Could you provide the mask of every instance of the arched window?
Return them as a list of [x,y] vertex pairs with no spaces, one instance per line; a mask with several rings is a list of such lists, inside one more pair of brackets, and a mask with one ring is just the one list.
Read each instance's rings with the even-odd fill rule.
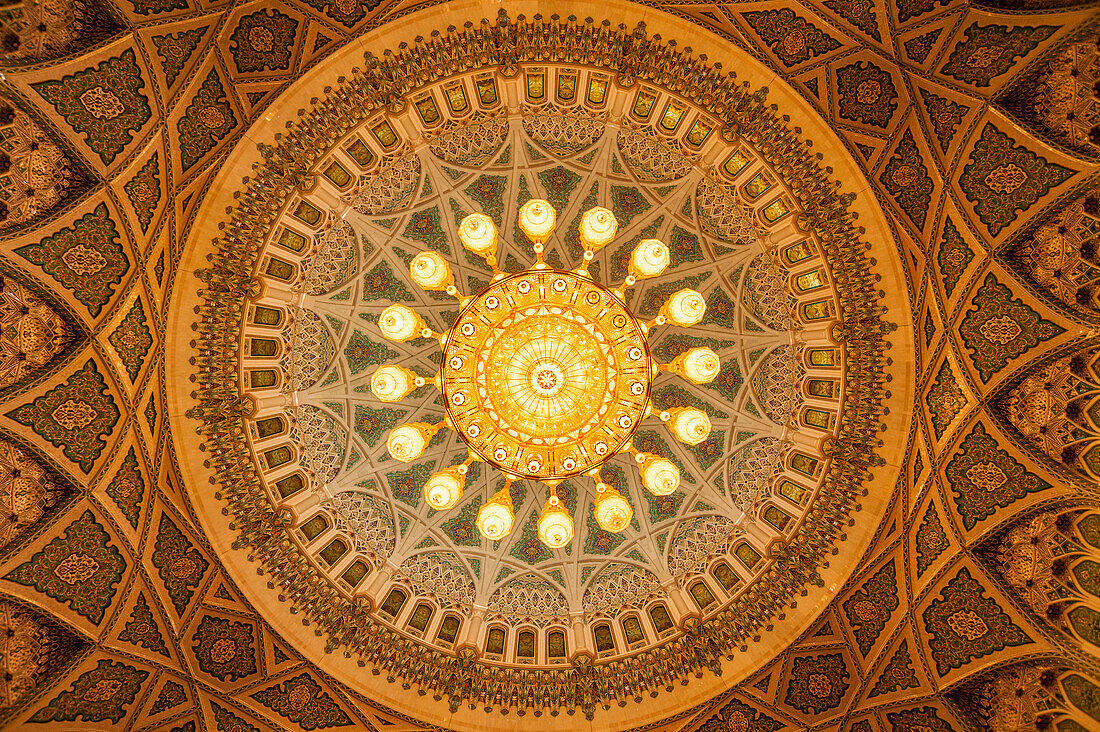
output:
[[256,306],[253,311],[252,322],[257,325],[277,327],[282,324],[282,312],[280,309],[263,306]]
[[711,570],[712,574],[727,591],[731,591],[739,582],[737,575],[732,570],[725,562],[717,562]]
[[272,339],[262,338],[251,338],[249,341],[249,355],[256,357],[273,357],[277,355],[279,350],[278,345],[278,341]]
[[318,513],[307,522],[301,526],[299,530],[307,541],[312,541],[329,529],[329,521],[323,513]]
[[391,619],[395,618],[400,612],[407,599],[407,594],[402,590],[398,588],[393,588],[379,610],[384,614],[389,615]]
[[536,654],[536,637],[534,632],[528,630],[524,630],[518,633],[516,645],[516,655],[518,659],[534,660]]
[[328,544],[320,553],[320,558],[329,566],[336,564],[348,551],[348,546],[346,542],[338,538]]
[[666,607],[662,604],[655,604],[649,608],[648,613],[653,624],[658,633],[663,633],[674,628],[674,623]]
[[690,586],[689,591],[699,608],[704,610],[716,602],[714,597],[706,583],[700,580]]
[[565,659],[567,653],[565,632],[558,630],[553,630],[548,633],[547,640],[547,654],[550,659]]
[[436,637],[438,641],[449,644],[455,643],[460,626],[460,621],[458,617],[453,615],[447,615],[442,622]]
[[272,416],[257,421],[254,425],[257,438],[261,440],[281,434],[286,431],[286,422],[282,417],[276,416]]
[[304,478],[298,473],[294,473],[275,482],[275,489],[281,499],[285,499],[301,491],[305,486]]
[[497,656],[503,655],[505,644],[505,631],[501,628],[495,627],[490,629],[487,635],[485,649],[485,653]]
[[425,631],[434,612],[434,608],[428,603],[422,602],[417,604],[408,622],[408,626],[412,629],[420,633]]
[[340,577],[341,581],[345,583],[353,589],[363,580],[370,570],[369,566],[361,560],[356,560],[344,571]]
[[264,272],[270,276],[285,281],[290,281],[295,276],[295,266],[289,262],[273,257],[268,260]]
[[293,459],[293,451],[287,446],[282,446],[267,451],[263,453],[265,462],[268,469],[273,469],[289,462]]
[[645,637],[641,622],[637,616],[632,615],[623,618],[621,622],[622,630],[628,646],[634,647],[637,643],[644,643]]
[[601,653],[614,650],[615,646],[613,634],[610,625],[605,623],[594,626],[593,631],[597,653]]

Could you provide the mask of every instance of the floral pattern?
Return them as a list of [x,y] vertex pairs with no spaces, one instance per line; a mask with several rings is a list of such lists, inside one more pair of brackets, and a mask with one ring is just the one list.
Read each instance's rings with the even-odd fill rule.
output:
[[216,68],[210,70],[197,93],[177,123],[182,166],[184,173],[188,171],[211,151],[240,124],[229,101]]
[[784,702],[805,714],[817,715],[838,707],[849,687],[849,670],[842,654],[838,653],[829,653],[816,656],[804,656],[794,658],[791,665],[789,682]]
[[1010,647],[1025,645],[1033,642],[1010,618],[992,598],[986,596],[984,589],[971,575],[969,569],[962,567],[923,612],[922,617],[929,639],[930,650],[940,676],[986,655]]
[[898,96],[890,73],[865,60],[837,69],[836,73],[838,92],[839,113],[841,117],[886,129],[897,107]]
[[306,730],[322,729],[332,727],[352,725],[352,720],[321,686],[308,674],[303,673],[275,686],[264,689],[251,695],[255,700]]
[[232,34],[230,48],[237,71],[243,73],[285,69],[289,68],[297,28],[299,24],[297,20],[275,9],[268,9],[242,16]]
[[1011,456],[999,448],[996,440],[988,434],[981,423],[977,423],[958,448],[946,468],[946,475],[952,489],[954,501],[967,530],[991,515],[998,508],[1007,506],[1028,494],[1049,488],[1050,484],[1029,472]]
[[53,105],[59,115],[79,133],[84,134],[87,143],[106,165],[111,164],[119,153],[132,141],[135,133],[141,130],[151,117],[151,109],[146,95],[141,91],[145,86],[133,49],[127,49],[118,57],[103,61],[93,69],[87,69],[61,79],[38,82],[31,85],[44,99]]
[[972,308],[968,310],[959,328],[959,332],[982,381],[986,382],[1011,361],[1039,344],[1064,332],[1063,327],[1043,318],[1020,299],[1013,297],[1011,291],[997,280],[993,273],[989,273],[972,301]]
[[208,562],[165,512],[160,517],[159,527],[151,560],[167,590],[177,614],[182,617],[196,589],[201,582],[209,565]]
[[798,16],[790,8],[783,9],[746,12],[741,15],[759,36],[764,40],[784,65],[789,68],[817,56],[827,53],[840,47],[839,42],[817,27]]
[[159,171],[159,151],[155,151],[151,157],[124,187],[124,189],[137,216],[142,233],[147,233],[155,211],[161,199],[161,187]]
[[33,715],[29,720],[36,723],[74,721],[79,718],[85,722],[98,722],[106,720],[118,723],[126,713],[126,707],[134,702],[149,672],[126,664],[101,658],[95,668],[84,673],[74,681],[68,690],[64,691]]
[[257,631],[251,623],[238,622],[205,614],[200,621],[192,639],[192,645],[200,670],[223,681],[236,681],[257,672],[256,657],[253,645],[253,639]]
[[931,195],[934,185],[914,140],[911,130],[907,129],[903,134],[894,153],[881,173],[879,180],[918,229],[923,229],[931,201]]
[[145,489],[145,482],[137,460],[135,450],[132,446],[105,490],[107,494],[119,507],[133,528],[137,530],[140,511]]
[[1019,211],[1027,209],[1056,187],[1075,175],[1073,170],[1048,161],[1024,147],[1015,145],[1009,137],[995,128],[991,122],[986,124],[959,179],[960,187],[991,235],[995,236],[1015,220]]
[[995,78],[1007,72],[1017,58],[1030,52],[1041,42],[1047,39],[1057,30],[1057,26],[1019,27],[1011,28],[1001,25],[982,26],[973,22],[964,32],[964,40],[956,45],[940,72],[959,81],[979,87],[988,87]]
[[866,657],[892,614],[898,607],[896,566],[892,558],[866,581],[864,585],[843,602],[842,607],[862,655]]
[[119,233],[105,203],[100,203],[93,211],[81,217],[71,226],[44,238],[38,244],[30,244],[16,249],[16,253],[42,268],[61,285],[73,292],[74,297],[87,307],[92,316],[98,316],[131,264],[119,241]]
[[53,539],[29,559],[7,574],[5,579],[31,587],[68,606],[94,624],[101,622],[116,593],[116,586],[121,580],[126,563],[106,532],[90,510],[86,510],[80,517],[66,528],[64,534]]
[[84,473],[88,473],[106,446],[105,437],[111,434],[120,417],[120,412],[108,392],[107,386],[94,361],[89,359],[82,369],[72,374],[67,381],[34,400],[7,413],[8,417],[30,428],[41,437],[62,450],[65,456],[78,465]]
[[144,594],[139,592],[137,600],[134,605],[129,618],[119,635],[119,639],[152,650],[165,657],[170,657],[164,638],[151,610]]

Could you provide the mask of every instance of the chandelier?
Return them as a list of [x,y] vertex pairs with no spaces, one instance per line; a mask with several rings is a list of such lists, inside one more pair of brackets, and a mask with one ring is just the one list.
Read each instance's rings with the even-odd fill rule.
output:
[[[670,371],[695,384],[709,383],[719,374],[720,360],[710,347],[689,348],[668,365],[653,362],[646,337],[652,327],[669,324],[688,328],[700,322],[707,306],[701,294],[688,288],[671,294],[652,321],[640,321],[625,304],[625,292],[639,280],[660,275],[670,265],[670,249],[656,238],[640,241],[632,252],[623,285],[612,290],[595,281],[587,269],[595,253],[613,241],[619,225],[611,210],[597,206],[582,214],[578,235],[585,250],[581,267],[572,271],[557,270],[543,261],[544,246],[555,230],[556,212],[547,200],[530,199],[519,209],[518,227],[534,245],[536,264],[518,274],[500,271],[496,258],[497,230],[492,218],[480,213],[464,217],[458,235],[466,250],[485,259],[495,274],[489,285],[472,297],[459,292],[448,263],[435,251],[420,252],[410,262],[411,279],[422,289],[445,292],[459,300],[460,310],[448,332],[434,333],[414,310],[398,303],[384,308],[378,321],[383,336],[398,343],[424,337],[438,340],[442,349],[441,368],[432,381],[443,397],[446,412],[440,423],[405,423],[388,432],[387,451],[405,463],[419,459],[435,434],[445,427],[456,431],[469,450],[466,460],[432,474],[423,486],[423,496],[431,509],[448,511],[460,501],[469,467],[475,459],[498,467],[506,482],[479,511],[475,525],[485,538],[498,541],[510,533],[515,519],[509,486],[517,478],[541,481],[550,489],[538,521],[538,537],[550,548],[561,548],[573,539],[573,519],[555,490],[563,479],[584,474],[595,481],[594,516],[601,529],[620,533],[634,517],[630,503],[617,489],[599,480],[600,467],[617,454],[629,451],[638,467],[643,485],[654,496],[670,495],[680,486],[679,468],[667,457],[636,450],[630,441],[641,422],[652,415],[663,421],[678,440],[690,446],[703,442],[712,430],[708,414],[692,407],[656,411],[650,401],[651,382],[660,371]],[[428,381],[408,368],[386,363],[371,375],[371,391],[380,400],[395,403]]]

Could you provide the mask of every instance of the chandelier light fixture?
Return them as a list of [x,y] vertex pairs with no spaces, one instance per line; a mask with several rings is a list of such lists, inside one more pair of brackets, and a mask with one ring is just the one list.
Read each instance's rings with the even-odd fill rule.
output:
[[[475,523],[484,538],[497,541],[509,535],[515,521],[510,487],[515,479],[538,480],[550,488],[538,521],[538,538],[550,548],[562,548],[574,538],[573,518],[555,490],[562,480],[584,474],[595,480],[594,518],[602,529],[621,532],[634,516],[630,503],[618,490],[600,481],[599,468],[616,454],[630,452],[638,466],[644,487],[656,496],[670,495],[680,486],[680,472],[669,458],[636,450],[630,441],[643,420],[655,414],[683,444],[697,445],[712,432],[708,414],[692,407],[655,411],[649,399],[652,380],[664,369],[698,385],[713,381],[720,369],[720,359],[710,347],[690,348],[668,364],[654,363],[646,338],[653,327],[669,324],[688,328],[701,322],[707,305],[700,293],[686,288],[671,294],[652,321],[641,321],[625,304],[625,292],[639,280],[660,275],[670,265],[670,249],[656,238],[639,241],[629,258],[629,275],[620,287],[611,290],[596,282],[587,269],[597,252],[614,240],[619,225],[611,210],[597,206],[583,213],[577,233],[585,250],[581,267],[572,271],[554,269],[542,259],[545,245],[555,230],[557,213],[548,201],[531,198],[519,209],[519,227],[534,246],[536,263],[520,273],[501,272],[496,259],[497,231],[493,220],[484,214],[471,214],[462,220],[458,235],[465,249],[486,260],[495,276],[481,292],[470,297],[459,291],[448,263],[435,251],[420,252],[410,262],[411,279],[422,289],[445,292],[459,300],[460,310],[448,332],[436,334],[415,311],[398,303],[383,309],[378,322],[383,336],[397,343],[425,337],[439,340],[442,350],[441,367],[433,382],[443,396],[446,412],[440,423],[406,423],[388,432],[387,447],[391,456],[406,463],[420,458],[434,435],[444,427],[454,430],[468,447],[467,460],[432,474],[422,488],[425,501],[436,511],[450,510],[460,502],[470,465],[475,459],[498,467],[506,482],[480,509]],[[421,374],[388,363],[371,374],[371,391],[381,401],[397,402],[428,382]]]

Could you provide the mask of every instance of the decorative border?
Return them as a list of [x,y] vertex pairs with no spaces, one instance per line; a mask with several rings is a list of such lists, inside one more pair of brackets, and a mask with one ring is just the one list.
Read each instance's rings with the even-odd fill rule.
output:
[[[797,132],[766,107],[766,88],[753,92],[691,53],[648,36],[643,23],[628,33],[626,27],[517,17],[514,22],[502,9],[494,25],[487,21],[406,47],[382,59],[367,53],[365,65],[314,105],[275,145],[258,145],[265,162],[250,179],[214,244],[218,251],[211,268],[195,273],[205,284],[196,311],[195,401],[187,416],[202,421],[199,432],[219,489],[214,497],[228,501],[238,535],[233,548],[252,547],[248,558],[261,561],[297,612],[328,636],[325,652],[357,653],[361,667],[369,661],[391,681],[399,677],[448,700],[452,713],[463,703],[533,708],[536,715],[580,708],[592,720],[597,705],[643,697],[705,668],[721,674],[721,659],[759,639],[760,628],[786,607],[806,583],[823,586],[821,557],[840,539],[873,468],[886,464],[874,451],[883,444],[876,434],[885,429],[888,334],[897,326],[886,322],[865,242],[848,209],[855,194],[837,194],[837,182],[818,164]],[[381,110],[403,110],[406,96],[436,79],[435,68],[481,69],[497,67],[506,75],[515,74],[520,63],[546,63],[561,59],[590,63],[617,75],[617,83],[628,87],[640,79],[678,94],[690,89],[696,103],[725,124],[724,134],[742,137],[781,173],[804,212],[800,225],[815,232],[836,283],[841,322],[833,327],[833,338],[846,347],[848,370],[838,436],[824,444],[829,460],[823,490],[788,543],[774,548],[775,565],[767,574],[768,587],[754,586],[708,622],[689,621],[680,638],[617,664],[593,664],[582,658],[570,669],[550,671],[508,670],[481,664],[470,649],[451,657],[434,653],[371,620],[365,599],[346,600],[284,535],[290,518],[271,507],[252,461],[243,422],[254,406],[238,386],[240,315],[259,284],[251,276],[264,241],[288,196],[310,187],[310,169],[347,131]],[[669,70],[687,70],[676,78]]]

